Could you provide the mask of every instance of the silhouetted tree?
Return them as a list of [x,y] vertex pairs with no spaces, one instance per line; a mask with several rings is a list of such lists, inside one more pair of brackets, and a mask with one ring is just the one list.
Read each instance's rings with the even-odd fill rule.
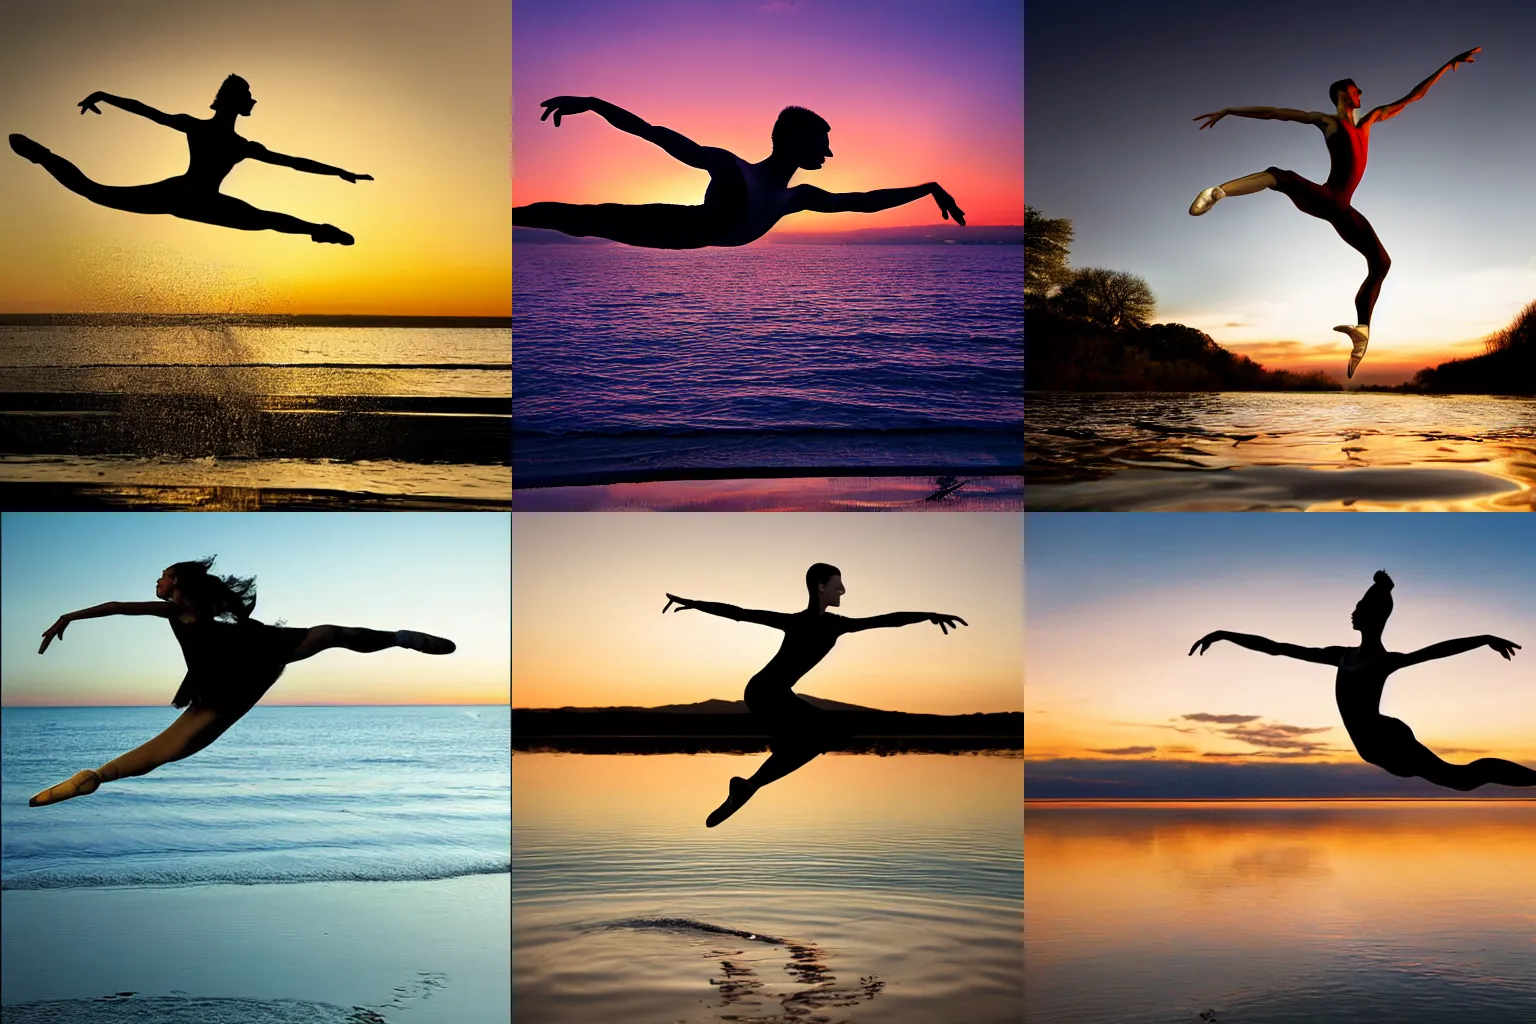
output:
[[1532,301],[1518,314],[1511,324],[1487,338],[1483,355],[1450,361],[1418,372],[1413,383],[1422,390],[1440,393],[1536,394],[1536,301]]
[[1025,206],[1025,289],[1027,294],[1046,296],[1053,288],[1067,284],[1072,273],[1067,266],[1074,229],[1070,220],[1045,218],[1036,208]]
[[1085,320],[1105,329],[1118,330],[1146,326],[1155,311],[1155,299],[1149,286],[1142,278],[1128,273],[1097,268],[1084,268],[1074,272],[1070,280],[1056,297],[1062,311],[1072,317]]

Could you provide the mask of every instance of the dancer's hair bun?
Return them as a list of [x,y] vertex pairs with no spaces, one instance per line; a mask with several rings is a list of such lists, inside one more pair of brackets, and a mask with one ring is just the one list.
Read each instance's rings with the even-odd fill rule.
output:
[[1390,589],[1394,587],[1393,581],[1384,570],[1377,570],[1373,577],[1374,582]]

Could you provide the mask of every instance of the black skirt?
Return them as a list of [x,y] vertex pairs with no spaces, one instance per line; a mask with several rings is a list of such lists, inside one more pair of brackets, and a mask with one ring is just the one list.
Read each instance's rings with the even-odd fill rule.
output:
[[221,710],[247,708],[257,702],[281,675],[292,655],[308,634],[308,629],[270,626],[253,620],[238,623],[204,622],[183,623],[178,618],[170,618],[172,628],[181,646],[188,670],[172,701],[177,708],[193,705]]

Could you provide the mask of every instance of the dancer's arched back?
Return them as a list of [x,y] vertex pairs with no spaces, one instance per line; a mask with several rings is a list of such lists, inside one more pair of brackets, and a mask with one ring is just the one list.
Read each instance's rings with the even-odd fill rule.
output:
[[48,170],[65,187],[99,205],[134,213],[160,214],[242,230],[270,230],[311,236],[312,241],[352,245],[354,237],[330,224],[311,223],[286,214],[262,210],[219,191],[220,184],[238,162],[251,159],[317,174],[334,175],[352,183],[373,178],[314,161],[274,152],[235,133],[236,117],[249,116],[255,104],[247,82],[237,74],[226,77],[211,107],[216,115],[205,120],[184,114],[167,114],[133,99],[95,92],[79,103],[82,115],[88,110],[100,115],[99,103],[108,103],[186,134],[189,150],[189,168],[184,174],[151,184],[123,187],[102,185],[90,179],[75,165],[20,133],[8,136],[14,152]]
[[617,128],[651,142],[682,163],[708,172],[711,179],[702,205],[647,204],[641,205],[607,204],[587,205],[541,202],[513,208],[514,226],[552,229],[574,236],[596,236],[639,247],[674,249],[745,245],[761,237],[783,217],[798,212],[878,212],[932,195],[944,217],[964,226],[964,213],[937,183],[856,193],[830,193],[810,185],[788,186],[797,170],[818,170],[831,155],[828,123],[810,110],[794,106],[782,110],[772,130],[772,154],[760,162],[750,163],[722,148],[702,146],[670,129],[650,124],[634,114],[596,97],[559,96],[545,101],[541,121],[553,115],[556,128],[563,117],[593,110]]
[[1352,627],[1361,633],[1360,647],[1307,648],[1273,641],[1263,637],[1224,631],[1212,632],[1195,643],[1188,653],[1205,652],[1215,641],[1226,640],[1255,651],[1336,667],[1336,699],[1345,727],[1362,759],[1400,777],[1419,777],[1440,786],[1465,792],[1489,783],[1521,787],[1536,786],[1536,770],[1505,759],[1484,757],[1463,766],[1446,762],[1417,740],[1407,723],[1380,713],[1379,706],[1386,679],[1398,669],[1488,646],[1509,660],[1520,645],[1489,635],[1448,640],[1407,654],[1386,651],[1380,638],[1393,606],[1391,593],[1394,583],[1384,571],[1376,572],[1373,584],[1351,613]]
[[250,710],[290,664],[335,647],[368,654],[396,646],[433,654],[448,654],[457,649],[451,640],[409,630],[390,632],[332,625],[298,628],[268,626],[250,617],[256,601],[254,578],[222,577],[210,573],[213,557],[168,566],[156,584],[156,602],[111,602],[63,615],[44,632],[39,654],[44,653],[55,638],[62,642],[66,627],[75,620],[116,615],[150,615],[167,619],[183,651],[188,671],[171,703],[187,709],[160,735],[93,770],[84,770],[30,798],[29,806],[41,806],[92,793],[103,783],[147,773],[167,763],[186,758],[209,745]]
[[728,604],[680,598],[670,593],[662,614],[677,604],[676,612],[688,609],[783,630],[785,635],[780,648],[771,661],[748,682],[743,696],[749,709],[768,729],[772,754],[750,779],[730,778],[728,798],[705,820],[708,827],[716,826],[738,810],[760,788],[800,768],[828,749],[835,738],[827,713],[792,693],[799,679],[825,657],[841,635],[869,629],[932,622],[945,632],[966,622],[958,616],[927,612],[898,612],[865,618],[847,618],[827,612],[828,607],[838,607],[845,590],[838,568],[817,562],[806,573],[808,608],[796,614],[747,609]]

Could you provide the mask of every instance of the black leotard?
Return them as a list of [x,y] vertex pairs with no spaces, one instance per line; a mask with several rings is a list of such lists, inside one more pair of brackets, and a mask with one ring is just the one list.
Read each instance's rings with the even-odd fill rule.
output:
[[270,626],[251,619],[237,624],[214,621],[184,622],[173,616],[168,620],[181,647],[188,670],[172,702],[175,707],[197,706],[223,709],[253,705],[279,678],[292,654],[308,633],[307,629]]

